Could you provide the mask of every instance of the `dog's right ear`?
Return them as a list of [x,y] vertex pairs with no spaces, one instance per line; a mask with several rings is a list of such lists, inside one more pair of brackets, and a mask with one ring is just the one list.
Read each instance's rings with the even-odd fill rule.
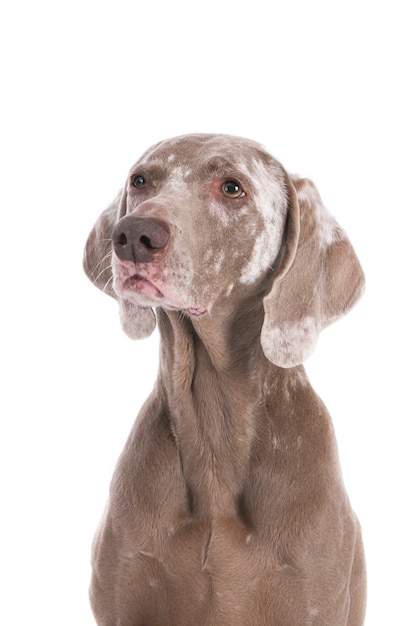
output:
[[117,296],[113,289],[112,258],[112,232],[116,224],[126,213],[126,191],[122,190],[106,210],[100,215],[87,240],[84,252],[83,266],[86,274],[94,285],[117,300],[119,304],[120,322],[125,333],[132,339],[140,339],[145,338],[151,334],[155,326],[155,316],[151,308],[142,308]]
[[286,235],[282,253],[283,258],[270,292],[264,299],[265,316],[261,336],[261,343],[266,356],[273,364],[286,368],[300,365],[312,352],[320,331],[344,315],[351,309],[363,292],[364,280],[362,269],[351,244],[344,232],[323,206],[318,192],[311,180],[288,177],[288,207]]

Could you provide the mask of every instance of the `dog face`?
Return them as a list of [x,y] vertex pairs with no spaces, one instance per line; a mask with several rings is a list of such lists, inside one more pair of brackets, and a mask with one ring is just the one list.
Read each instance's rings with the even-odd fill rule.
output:
[[313,349],[317,335],[322,328],[345,312],[356,300],[362,289],[363,275],[352,248],[344,233],[323,207],[313,183],[290,177],[279,163],[259,145],[249,140],[223,135],[190,135],[164,141],[150,148],[131,169],[124,188],[116,200],[100,217],[87,242],[85,257],[85,269],[90,278],[102,289],[120,301],[122,327],[131,337],[143,337],[151,332],[155,323],[152,308],[158,306],[202,319],[212,314],[214,305],[235,300],[238,307],[239,294],[252,292],[273,271],[272,287],[264,301],[265,319],[261,340],[266,356],[275,363],[287,367],[301,362]]
[[118,217],[126,219],[118,227],[121,234],[125,225],[133,227],[132,238],[140,239],[142,230],[152,222],[158,224],[166,234],[164,245],[156,249],[149,257],[117,255],[117,246],[112,258],[113,288],[117,296],[143,307],[158,306],[185,311],[192,315],[210,314],[214,302],[223,297],[230,297],[237,285],[252,285],[272,266],[280,248],[287,212],[288,203],[284,171],[257,144],[236,138],[193,136],[163,142],[152,148],[133,166],[128,177]]

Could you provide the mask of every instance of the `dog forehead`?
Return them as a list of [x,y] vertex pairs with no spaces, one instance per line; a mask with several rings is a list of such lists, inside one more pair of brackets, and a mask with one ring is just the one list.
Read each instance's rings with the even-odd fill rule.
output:
[[149,148],[142,156],[135,165],[165,165],[165,167],[186,166],[194,169],[210,163],[221,165],[222,161],[235,168],[242,167],[250,171],[252,162],[264,162],[274,159],[260,145],[253,141],[240,137],[225,135],[191,134],[193,135],[185,135],[162,141]]
[[[166,139],[150,147],[133,167],[131,171],[146,173],[150,172],[169,183],[176,193],[188,195],[195,184],[205,183],[213,177],[236,178],[249,193],[251,200],[250,214],[254,220],[256,212],[262,222],[265,231],[274,232],[277,226],[281,226],[287,200],[287,189],[285,172],[279,162],[258,143],[248,139],[231,135],[193,134]],[[233,216],[224,211],[224,207],[217,201],[213,199],[207,207],[211,213],[219,217],[222,223],[228,224]]]

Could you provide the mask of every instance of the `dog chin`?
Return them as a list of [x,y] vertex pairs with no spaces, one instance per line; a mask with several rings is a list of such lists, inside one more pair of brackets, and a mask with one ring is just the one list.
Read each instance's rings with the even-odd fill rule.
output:
[[128,301],[141,307],[149,307],[161,305],[166,303],[166,299],[161,290],[157,288],[155,284],[139,274],[135,274],[126,279],[123,280],[115,278],[113,282],[113,288],[118,297]]

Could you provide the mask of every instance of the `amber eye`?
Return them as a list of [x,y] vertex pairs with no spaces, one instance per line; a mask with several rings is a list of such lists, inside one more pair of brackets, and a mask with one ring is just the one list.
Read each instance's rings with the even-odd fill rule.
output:
[[144,176],[140,175],[135,175],[132,181],[133,186],[137,188],[139,188],[143,187],[146,183]]
[[245,194],[241,186],[237,181],[229,180],[222,184],[222,191],[224,195],[230,198],[242,198]]

